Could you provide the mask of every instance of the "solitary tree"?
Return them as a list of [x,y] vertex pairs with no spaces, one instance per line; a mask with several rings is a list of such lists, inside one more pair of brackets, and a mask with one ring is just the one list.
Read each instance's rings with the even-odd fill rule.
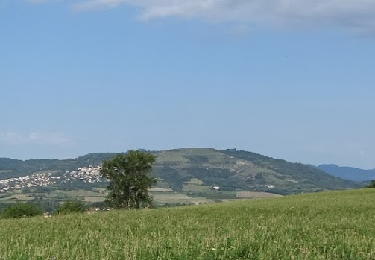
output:
[[152,166],[156,158],[151,154],[137,150],[136,152],[131,150],[124,154],[120,154],[109,160],[104,161],[100,172],[102,177],[109,179],[109,186],[107,187],[109,191],[106,201],[106,203],[112,207],[117,208],[140,209],[138,208],[149,206],[152,200],[148,193],[148,189],[154,184],[156,184],[156,179],[149,175],[152,169]]

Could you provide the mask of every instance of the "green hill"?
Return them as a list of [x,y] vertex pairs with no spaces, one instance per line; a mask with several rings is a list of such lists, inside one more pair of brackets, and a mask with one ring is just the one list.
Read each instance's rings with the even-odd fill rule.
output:
[[[174,191],[187,193],[192,196],[206,196],[212,193],[213,187],[217,187],[220,191],[253,191],[268,192],[280,194],[287,194],[351,188],[360,186],[355,182],[341,179],[327,174],[312,166],[288,162],[254,153],[232,149],[225,150],[205,149],[175,149],[177,150],[155,151],[150,151],[158,157],[152,173],[158,180],[158,188],[170,188]],[[8,159],[0,159],[0,179],[28,175],[34,172],[51,171],[63,172],[91,165],[99,165],[103,160],[111,158],[115,154],[105,153],[96,153],[79,157],[75,159],[59,160],[43,160],[37,159],[24,161]]]
[[200,186],[212,187],[214,185],[219,186],[221,190],[247,190],[266,191],[275,193],[284,194],[341,189],[358,187],[358,184],[352,181],[343,180],[325,173],[312,166],[304,165],[300,163],[291,163],[284,160],[276,159],[254,153],[232,149],[225,150],[203,149],[179,149],[175,150],[155,152],[157,156],[157,163],[154,169],[154,175],[159,178],[165,181],[175,190],[186,190],[187,183],[191,180],[200,180]]
[[66,259],[87,260],[107,259],[174,260],[246,260],[291,259],[306,260],[321,259],[332,260],[336,259],[363,260],[375,259],[375,226],[373,222],[375,193],[373,189],[356,190],[315,193],[289,196],[281,198],[258,200],[250,200],[186,207],[167,208],[152,210],[99,212],[91,215],[81,214],[58,216],[46,219],[39,217],[29,219],[9,220],[0,220],[0,232],[2,236],[0,245],[1,259],[8,260]]

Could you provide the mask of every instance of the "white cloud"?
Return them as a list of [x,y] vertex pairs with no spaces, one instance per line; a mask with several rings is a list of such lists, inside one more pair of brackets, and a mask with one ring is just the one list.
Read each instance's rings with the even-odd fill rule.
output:
[[53,0],[26,0],[27,2],[34,3],[41,3],[55,1]]
[[[146,19],[152,19],[166,17],[196,18],[200,19],[220,22],[221,21],[237,22],[241,24],[260,26],[288,28],[303,27],[335,27],[348,29],[363,32],[370,32],[375,31],[375,0],[188,0],[190,1],[182,0],[70,0],[72,10],[76,11],[80,11],[100,9],[115,8],[121,5],[128,5],[136,7],[140,10],[139,18]],[[54,0],[25,0],[30,2],[39,3]]]
[[32,132],[28,134],[27,139],[28,140],[31,142],[43,144],[56,145],[61,145],[70,143],[70,140],[62,134],[58,133],[44,133]]
[[0,133],[0,143],[11,145],[37,144],[40,145],[67,145],[72,144],[72,141],[70,140],[62,134],[58,133],[48,133],[32,132],[24,134],[25,133],[10,132],[6,132],[4,133]]
[[113,8],[117,7],[121,4],[125,2],[124,0],[88,0],[86,1],[79,1],[72,5],[72,9],[75,11],[80,11],[93,10],[109,8]]

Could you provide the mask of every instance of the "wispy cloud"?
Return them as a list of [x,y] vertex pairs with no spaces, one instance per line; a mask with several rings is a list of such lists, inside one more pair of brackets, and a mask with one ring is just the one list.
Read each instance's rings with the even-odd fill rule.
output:
[[8,132],[4,133],[0,133],[0,143],[15,144],[21,143],[23,138],[22,139],[22,135],[19,134],[14,132]]
[[124,3],[128,1],[120,0],[88,0],[86,1],[78,1],[74,4],[71,6],[73,11],[81,11],[96,10],[112,8],[118,7],[119,5]]
[[288,27],[309,26],[313,27],[318,26],[339,27],[365,31],[375,29],[375,1],[371,0],[260,0],[158,0],[86,0],[75,2],[72,7],[74,10],[79,11],[106,8],[115,8],[122,4],[133,5],[141,9],[140,17],[144,19],[149,19],[174,16],[188,18],[198,18],[217,21],[233,21],[246,22],[254,25],[267,26]]
[[8,132],[0,133],[0,143],[11,145],[37,144],[40,145],[57,145],[59,146],[64,145],[68,145],[74,142],[62,134],[58,133],[48,133],[34,132],[26,133]]
[[49,2],[56,1],[54,0],[24,0],[31,3],[40,3]]
[[[243,26],[254,26],[288,28],[308,27],[315,28],[338,28],[347,29],[358,32],[375,32],[375,1],[371,0],[188,0],[190,1],[182,0],[70,0],[72,10],[77,11],[98,10],[102,9],[115,8],[121,5],[126,5],[133,6],[140,10],[139,17],[146,20],[167,17],[178,17],[190,19],[201,19],[219,22],[224,21],[237,22]],[[24,0],[33,3],[40,3],[55,0]]]

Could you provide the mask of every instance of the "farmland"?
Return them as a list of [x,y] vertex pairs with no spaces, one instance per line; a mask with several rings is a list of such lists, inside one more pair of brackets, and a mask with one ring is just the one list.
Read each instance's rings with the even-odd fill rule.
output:
[[[14,190],[0,195],[0,210],[11,203],[20,202],[30,202],[38,204],[47,211],[54,211],[57,205],[67,200],[81,200],[88,208],[97,206],[104,207],[104,201],[108,193],[105,188],[93,188],[90,190],[79,189],[73,190],[65,190],[53,189],[53,187],[46,187],[42,190],[38,191],[38,189],[33,187],[26,194],[21,190]],[[185,205],[192,205],[212,203],[244,198],[251,199],[281,196],[275,194],[263,192],[243,191],[239,192],[233,191],[215,191],[207,189],[198,190],[202,186],[196,186],[197,190],[193,193],[191,189],[183,192],[176,192],[169,188],[165,188],[155,187],[150,189],[150,194],[153,198],[153,203],[154,207],[159,207]],[[191,184],[190,187],[195,187]]]
[[332,192],[325,192],[257,200],[241,200],[223,203],[194,206],[134,211],[118,211],[102,212],[90,215],[79,215],[57,216],[47,219],[41,217],[15,220],[0,220],[0,232],[2,236],[0,247],[0,260],[32,259],[141,259],[171,259],[198,260],[221,259],[225,260],[244,259],[349,259],[375,259],[375,227],[374,223],[375,209],[373,202],[375,198],[375,191],[371,189]]

